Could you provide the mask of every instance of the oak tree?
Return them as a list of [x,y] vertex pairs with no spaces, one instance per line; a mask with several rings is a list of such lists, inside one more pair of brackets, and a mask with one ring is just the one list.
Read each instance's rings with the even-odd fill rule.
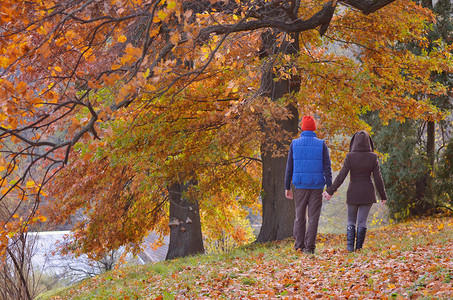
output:
[[[262,188],[264,225],[259,240],[264,241],[283,238],[291,234],[291,203],[284,202],[282,173],[288,142],[295,135],[298,116],[307,113],[317,115],[320,126],[319,135],[328,139],[334,161],[340,161],[346,142],[332,139],[337,134],[347,135],[358,129],[369,128],[359,117],[365,111],[379,111],[384,120],[438,116],[436,109],[425,99],[417,99],[415,95],[421,92],[434,95],[447,93],[444,85],[429,80],[430,74],[452,68],[450,54],[439,46],[419,57],[397,46],[400,40],[423,44],[426,21],[433,18],[431,12],[409,1],[376,0],[372,1],[156,1],[79,0],[75,1],[2,1],[0,16],[0,105],[4,113],[0,117],[2,207],[7,217],[1,220],[0,236],[3,254],[10,240],[34,223],[44,220],[39,211],[44,196],[54,205],[54,220],[63,221],[78,211],[84,211],[84,218],[76,225],[73,243],[66,249],[100,255],[107,250],[126,244],[137,251],[138,245],[149,229],[166,230],[166,201],[172,194],[171,186],[192,183],[181,195],[198,201],[201,208],[228,205],[232,200],[252,204]],[[256,182],[256,174],[261,168],[263,180],[261,188]],[[47,192],[43,190],[57,175],[61,176]]]

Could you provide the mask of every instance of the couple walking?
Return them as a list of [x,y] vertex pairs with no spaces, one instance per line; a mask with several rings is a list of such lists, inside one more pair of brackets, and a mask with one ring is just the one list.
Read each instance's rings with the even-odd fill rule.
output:
[[[367,218],[372,205],[376,203],[375,186],[384,204],[387,198],[379,167],[377,156],[374,152],[374,145],[368,133],[364,131],[360,131],[354,134],[351,140],[349,152],[344,160],[342,169],[332,184],[331,162],[328,149],[324,141],[315,136],[316,124],[313,118],[309,116],[304,116],[301,123],[302,134],[299,138],[292,141],[289,151],[285,177],[285,196],[289,199],[294,199],[296,215],[294,225],[295,249],[307,253],[314,253],[319,219],[321,211],[323,195],[328,201],[343,182],[348,173],[350,173],[350,181],[347,193],[347,250],[351,252],[362,248],[365,238],[367,227]],[[292,182],[295,188],[294,193],[291,189]],[[323,193],[324,186],[328,187]],[[371,175],[374,179],[374,186],[372,180]],[[308,226],[306,219],[308,214]]]

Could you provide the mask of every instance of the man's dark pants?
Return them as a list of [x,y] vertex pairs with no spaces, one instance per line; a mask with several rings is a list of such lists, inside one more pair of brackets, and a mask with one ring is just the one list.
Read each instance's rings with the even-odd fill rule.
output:
[[[322,204],[322,189],[295,189],[294,193],[295,209],[296,214],[294,225],[295,249],[299,249],[305,252],[313,253],[315,249],[315,243],[317,235],[318,225]],[[306,224],[306,211],[308,215],[308,227]]]

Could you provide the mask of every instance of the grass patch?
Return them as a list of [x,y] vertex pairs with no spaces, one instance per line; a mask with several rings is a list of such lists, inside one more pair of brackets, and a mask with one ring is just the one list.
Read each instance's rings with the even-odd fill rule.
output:
[[385,226],[368,232],[362,252],[347,253],[344,235],[321,234],[318,238],[316,255],[307,255],[293,251],[293,240],[289,239],[283,241],[264,244],[253,244],[242,247],[228,254],[216,255],[200,255],[169,261],[119,269],[98,276],[65,289],[42,295],[40,299],[178,299],[194,298],[232,299],[292,297],[321,298],[357,298],[364,294],[368,298],[449,298],[453,289],[453,271],[451,267],[453,232],[453,218],[430,218]]

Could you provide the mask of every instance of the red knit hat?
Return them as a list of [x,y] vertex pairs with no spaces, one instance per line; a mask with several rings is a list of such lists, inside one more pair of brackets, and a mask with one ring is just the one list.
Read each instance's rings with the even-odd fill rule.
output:
[[301,127],[302,131],[315,131],[316,129],[316,124],[314,120],[311,116],[304,116],[301,123]]

